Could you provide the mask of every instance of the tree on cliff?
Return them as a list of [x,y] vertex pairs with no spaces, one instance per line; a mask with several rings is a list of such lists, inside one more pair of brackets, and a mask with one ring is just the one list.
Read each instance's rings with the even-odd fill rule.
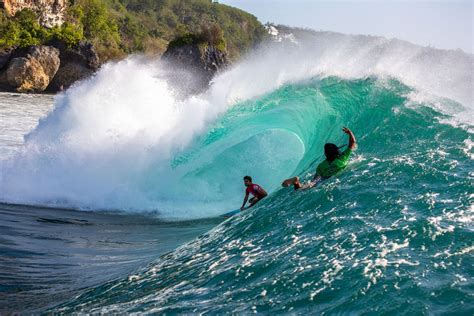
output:
[[0,15],[0,33],[5,35],[0,38],[0,48],[6,48],[14,46],[25,46],[37,44],[44,44],[54,38],[61,39],[71,46],[84,39],[94,44],[103,62],[109,59],[120,58],[130,53],[137,52],[143,52],[153,54],[164,52],[169,42],[178,37],[188,33],[198,33],[202,25],[210,25],[217,24],[221,28],[230,58],[234,60],[266,36],[265,30],[255,17],[241,10],[207,0],[71,0],[65,18],[65,23],[61,26],[49,28],[40,25],[37,17],[33,11],[25,10],[18,12],[14,17],[8,17],[3,9]]
[[71,5],[68,11],[68,19],[72,24],[80,26],[83,30],[84,38],[93,44],[101,59],[105,61],[110,59],[119,58],[125,55],[121,47],[121,36],[117,22],[110,12],[108,7],[103,1],[97,0],[76,0],[73,5]]
[[19,11],[12,17],[7,17],[5,11],[0,12],[0,34],[3,34],[0,38],[0,48],[6,48],[19,46],[24,47],[46,43],[56,38],[64,41],[69,45],[74,45],[83,38],[82,28],[67,22],[60,26],[49,28],[44,27],[39,24],[37,14],[28,8],[23,10]]

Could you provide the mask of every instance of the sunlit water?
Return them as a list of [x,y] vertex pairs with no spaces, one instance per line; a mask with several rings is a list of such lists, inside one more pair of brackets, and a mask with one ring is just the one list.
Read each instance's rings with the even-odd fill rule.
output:
[[24,136],[32,130],[38,123],[38,119],[45,117],[48,112],[53,108],[53,97],[48,95],[25,95],[10,93],[0,93],[0,120],[1,124],[0,141],[0,159],[4,159],[11,156],[24,142]]

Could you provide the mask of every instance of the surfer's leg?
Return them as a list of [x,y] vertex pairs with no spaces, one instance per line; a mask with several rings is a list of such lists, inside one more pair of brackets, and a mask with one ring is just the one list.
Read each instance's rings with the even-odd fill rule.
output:
[[293,184],[294,184],[294,183],[297,179],[299,177],[292,177],[294,178],[290,178],[283,181],[282,184],[283,187],[287,187]]
[[295,176],[297,177],[290,178],[284,181],[282,184],[283,187],[287,187],[291,185],[293,185],[295,190],[300,189],[302,186],[299,180],[299,177]]
[[310,181],[306,183],[302,185],[301,185],[300,189],[304,190],[309,189],[315,186],[316,183],[311,181]]
[[295,181],[293,183],[294,189],[297,190],[301,188],[302,188],[302,186],[300,182],[299,177],[295,177]]
[[317,177],[310,181],[302,185],[300,183],[301,187],[299,187],[303,190],[309,189],[314,187],[320,183],[324,178],[320,177],[322,176],[317,176]]

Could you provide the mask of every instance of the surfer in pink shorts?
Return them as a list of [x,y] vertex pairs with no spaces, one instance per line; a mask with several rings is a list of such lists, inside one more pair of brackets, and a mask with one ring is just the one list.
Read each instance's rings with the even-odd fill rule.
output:
[[[245,197],[242,206],[240,209],[241,210],[247,209],[244,207],[248,200],[250,204],[247,208],[249,208],[256,204],[259,201],[264,198],[268,195],[266,191],[260,186],[257,184],[252,183],[252,179],[250,176],[246,176],[242,179],[244,179],[244,185],[246,186]],[[253,196],[249,201],[249,194],[250,194],[254,195]]]

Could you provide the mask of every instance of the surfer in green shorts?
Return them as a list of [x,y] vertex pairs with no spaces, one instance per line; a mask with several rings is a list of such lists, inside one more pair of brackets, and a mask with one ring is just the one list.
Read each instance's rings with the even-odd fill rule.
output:
[[345,168],[348,164],[351,153],[356,147],[356,140],[354,135],[350,129],[344,127],[342,131],[349,136],[349,141],[348,148],[341,153],[337,145],[330,143],[326,143],[324,147],[324,152],[326,159],[317,166],[316,173],[312,180],[305,184],[301,184],[299,177],[294,177],[283,181],[282,186],[287,187],[293,185],[295,190],[312,188],[318,183],[336,174]]

